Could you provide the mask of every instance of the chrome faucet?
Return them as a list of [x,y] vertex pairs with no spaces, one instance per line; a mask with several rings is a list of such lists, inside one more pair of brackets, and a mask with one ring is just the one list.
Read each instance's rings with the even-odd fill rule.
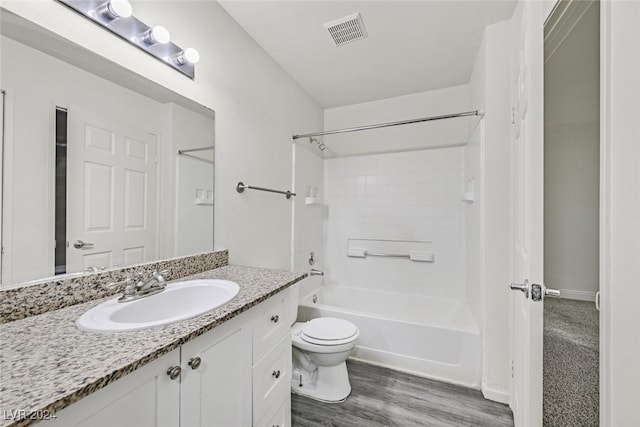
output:
[[168,273],[168,271],[156,271],[151,272],[151,277],[145,280],[143,273],[139,272],[132,273],[131,276],[126,277],[123,281],[111,283],[105,286],[108,288],[112,288],[124,284],[125,286],[122,296],[118,300],[118,302],[127,302],[135,300],[158,293],[164,290],[166,286],[166,281],[163,275]]
[[156,289],[163,289],[166,287],[166,283],[165,279],[162,274],[168,274],[168,270],[160,271],[155,270],[147,280],[138,284],[137,291],[141,293],[146,293],[152,291]]

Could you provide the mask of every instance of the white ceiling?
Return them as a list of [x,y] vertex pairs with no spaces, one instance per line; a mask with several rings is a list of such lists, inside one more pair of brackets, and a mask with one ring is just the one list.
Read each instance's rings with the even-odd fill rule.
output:
[[[245,1],[221,0],[220,4],[257,42],[271,56],[323,107],[328,108],[359,103],[468,83],[485,26],[510,18],[516,3],[510,0],[488,1],[458,1],[454,0],[432,1],[332,1],[326,0],[268,1]],[[361,12],[369,37],[336,48],[323,24],[351,14]]]

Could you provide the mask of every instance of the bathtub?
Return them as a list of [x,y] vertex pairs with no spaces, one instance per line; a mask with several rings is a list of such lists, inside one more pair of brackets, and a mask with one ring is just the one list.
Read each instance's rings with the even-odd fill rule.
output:
[[394,293],[340,286],[323,286],[304,297],[301,301],[298,310],[298,321],[305,321],[320,317],[336,317],[348,320],[358,326],[361,335],[351,358],[426,377],[476,388],[480,388],[481,366],[481,339],[479,330],[466,304],[460,300]]

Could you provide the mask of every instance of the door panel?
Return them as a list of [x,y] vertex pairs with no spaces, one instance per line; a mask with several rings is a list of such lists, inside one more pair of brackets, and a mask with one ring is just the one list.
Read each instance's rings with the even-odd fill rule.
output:
[[[69,242],[67,256],[67,271],[83,270],[90,266],[110,267],[134,264],[154,259],[156,251],[156,136],[134,126],[76,107],[68,109],[68,143],[67,238]],[[78,241],[87,242],[78,248]]]
[[[520,1],[512,19],[512,88],[513,123],[511,137],[513,144],[512,174],[513,230],[513,267],[512,282],[519,284],[543,284],[543,29],[542,2]],[[512,326],[512,372],[511,405],[516,426],[542,426],[542,358],[543,302],[532,300],[530,287],[528,295],[520,291],[513,292],[511,300]]]
[[114,227],[113,209],[114,191],[114,166],[98,164],[91,162],[85,162],[84,179],[84,214],[83,229],[84,233],[113,231]]

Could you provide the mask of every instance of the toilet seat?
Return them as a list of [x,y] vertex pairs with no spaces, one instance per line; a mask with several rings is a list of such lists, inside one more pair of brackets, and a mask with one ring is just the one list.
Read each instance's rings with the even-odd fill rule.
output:
[[300,338],[304,341],[311,344],[323,346],[335,346],[349,343],[357,339],[359,332],[358,328],[352,323],[342,319],[334,318],[316,318],[306,323],[303,328],[300,334]]

